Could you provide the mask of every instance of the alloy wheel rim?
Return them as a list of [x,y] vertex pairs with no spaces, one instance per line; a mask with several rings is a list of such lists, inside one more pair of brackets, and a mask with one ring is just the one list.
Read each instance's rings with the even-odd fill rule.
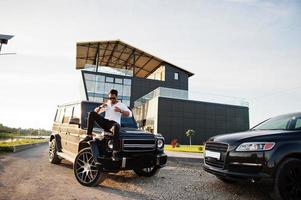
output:
[[98,171],[96,166],[92,155],[91,152],[82,152],[84,153],[80,154],[75,165],[76,169],[76,175],[81,182],[86,183],[91,183],[97,177]]
[[147,168],[143,168],[142,170],[147,173],[149,173],[155,168],[153,167],[149,167]]
[[49,147],[49,159],[52,160],[54,156],[55,144],[56,143],[52,142],[51,143]]

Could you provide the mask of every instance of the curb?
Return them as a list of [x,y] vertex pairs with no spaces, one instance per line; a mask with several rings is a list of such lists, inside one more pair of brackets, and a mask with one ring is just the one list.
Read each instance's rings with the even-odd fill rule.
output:
[[48,141],[44,142],[31,144],[18,145],[9,147],[6,147],[0,148],[0,152],[3,148],[4,151],[9,152],[15,152],[13,153],[21,151],[34,147],[44,144],[48,143]]
[[201,163],[199,164],[203,163],[204,159],[202,158],[197,158],[181,157],[174,157],[168,156],[167,160],[172,162],[181,163]]

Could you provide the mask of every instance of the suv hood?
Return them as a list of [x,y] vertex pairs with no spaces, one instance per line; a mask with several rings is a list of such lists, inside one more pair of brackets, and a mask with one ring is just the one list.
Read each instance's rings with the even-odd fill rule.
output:
[[120,136],[123,137],[131,137],[148,138],[153,138],[156,136],[152,133],[141,130],[133,128],[121,128],[120,131]]
[[284,130],[247,130],[249,131],[235,133],[229,134],[218,135],[211,138],[208,141],[220,142],[227,143],[231,145],[242,142],[262,141],[271,141],[275,140],[283,134],[288,132],[290,131]]

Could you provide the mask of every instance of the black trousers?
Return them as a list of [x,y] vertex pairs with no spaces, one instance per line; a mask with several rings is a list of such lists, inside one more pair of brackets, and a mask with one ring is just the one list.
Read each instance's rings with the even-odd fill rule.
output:
[[106,119],[94,111],[89,113],[88,118],[87,135],[92,135],[92,134],[94,123],[95,122],[102,128],[106,131],[108,132],[112,132],[113,134],[113,150],[117,150],[118,151],[120,149],[119,136],[120,125],[116,122],[111,120]]

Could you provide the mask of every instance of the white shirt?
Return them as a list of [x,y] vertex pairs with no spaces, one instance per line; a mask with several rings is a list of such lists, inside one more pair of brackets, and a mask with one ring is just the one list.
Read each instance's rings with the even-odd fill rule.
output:
[[121,118],[122,114],[119,112],[114,111],[115,107],[119,107],[121,110],[122,111],[127,111],[129,112],[129,116],[127,117],[131,117],[132,115],[132,113],[128,107],[124,104],[119,101],[115,104],[113,106],[110,101],[107,102],[107,106],[105,108],[105,119],[112,120],[120,124],[121,124]]

